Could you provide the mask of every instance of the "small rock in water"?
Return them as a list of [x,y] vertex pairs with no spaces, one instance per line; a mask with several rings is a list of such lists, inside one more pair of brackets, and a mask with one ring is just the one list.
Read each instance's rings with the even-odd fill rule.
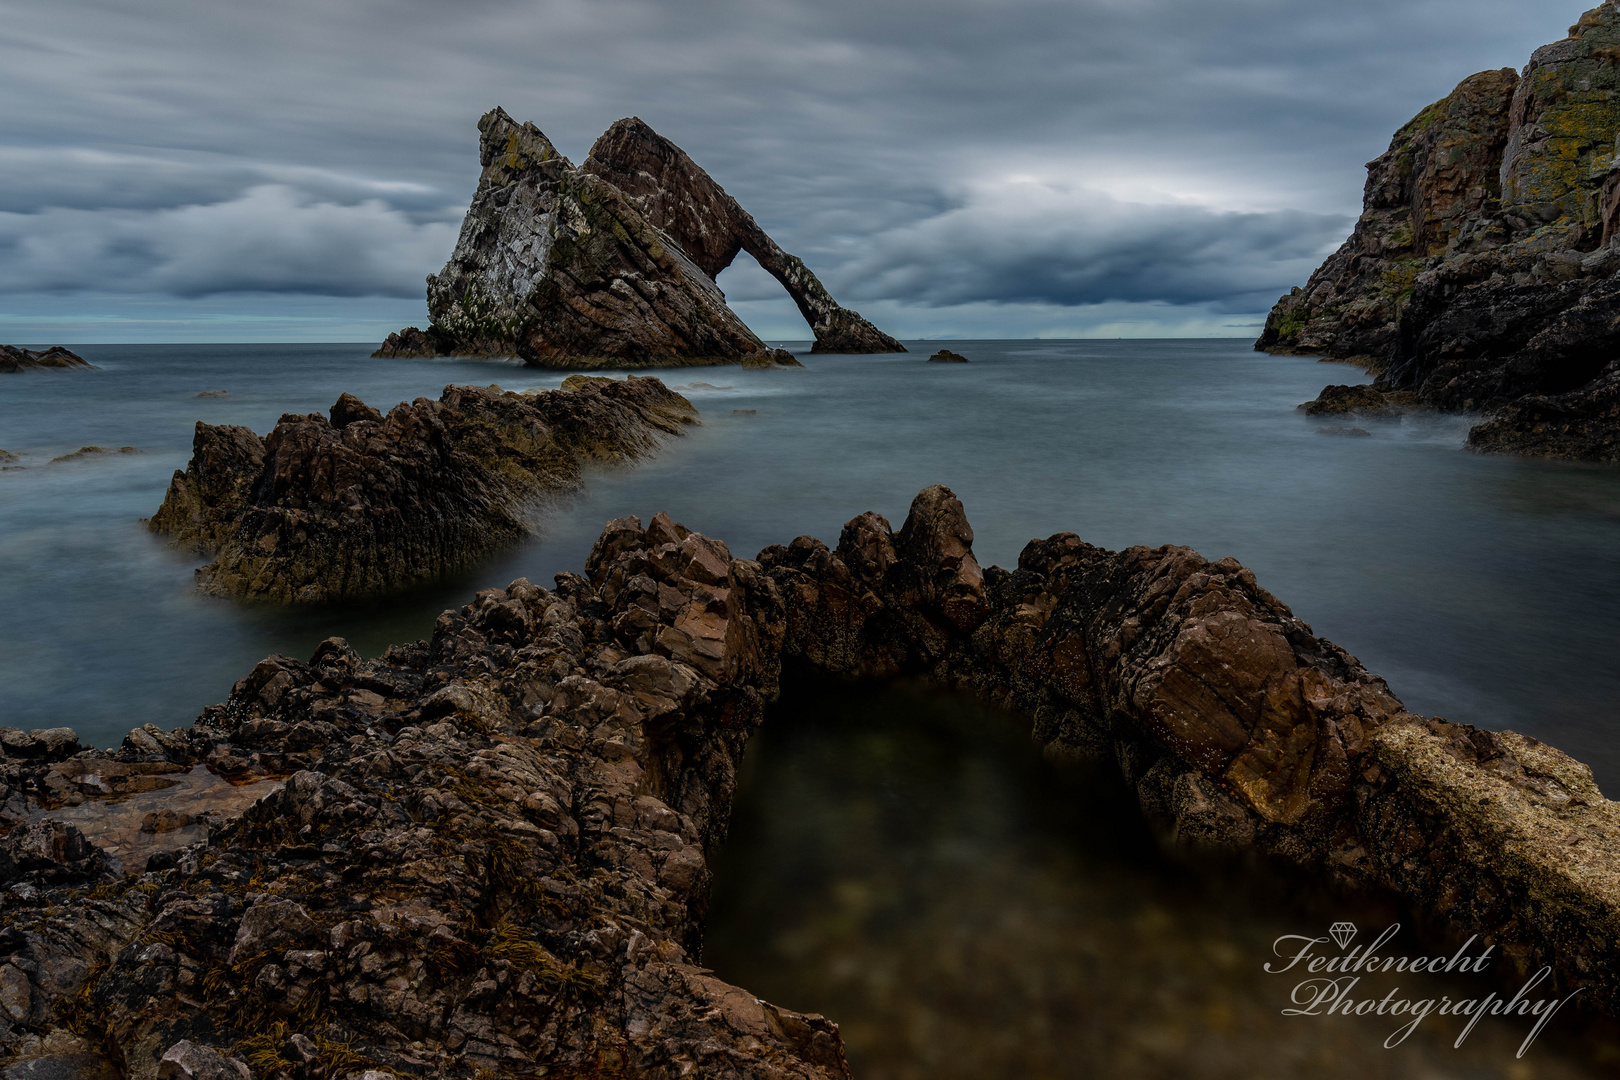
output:
[[758,411],[755,409],[734,409],[731,415],[755,415]]
[[176,811],[170,808],[164,808],[148,812],[143,819],[140,832],[154,834],[174,831],[195,824],[196,818],[188,813]]
[[133,454],[142,452],[133,446],[125,446],[115,449],[96,445],[82,446],[79,450],[52,459],[52,463],[79,459],[113,453],[124,454]]
[[696,390],[729,391],[734,388],[730,386],[719,386],[701,381],[695,381],[683,386],[671,386],[670,388],[677,391],[684,390]]
[[784,368],[799,368],[803,366],[791,353],[784,349],[776,349],[747,357],[742,360],[741,367],[754,370]]
[[1316,429],[1318,434],[1363,437],[1370,437],[1370,432],[1362,428],[1357,427],[1331,426]]
[[949,350],[942,349],[928,358],[928,362],[935,363],[966,363],[970,362],[966,357]]
[[196,393],[195,397],[200,399],[221,398],[228,396],[228,391],[224,390],[213,390]]

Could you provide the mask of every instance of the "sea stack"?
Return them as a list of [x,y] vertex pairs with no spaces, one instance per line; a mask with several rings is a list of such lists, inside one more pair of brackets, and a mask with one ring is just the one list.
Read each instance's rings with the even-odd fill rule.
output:
[[1355,360],[1367,366],[1379,391],[1411,391],[1428,407],[1492,413],[1468,438],[1475,449],[1605,461],[1620,460],[1620,245],[1620,173],[1614,156],[1620,129],[1620,11],[1611,0],[1583,15],[1565,39],[1537,50],[1522,74],[1506,69],[1473,75],[1398,131],[1386,153],[1369,164],[1363,214],[1350,238],[1310,279],[1275,305],[1256,348],[1266,351]]
[[746,249],[788,289],[816,336],[815,352],[905,351],[855,313],[839,306],[801,260],[783,251],[731,197],[684,153],[637,118],[621,120],[599,139],[583,167],[574,167],[532,123],[519,124],[497,107],[479,120],[483,171],[454,252],[443,270],[428,279],[429,328],[411,327],[389,336],[375,356],[516,356],[537,367],[590,369],[735,363],[770,351],[729,307],[714,278]]

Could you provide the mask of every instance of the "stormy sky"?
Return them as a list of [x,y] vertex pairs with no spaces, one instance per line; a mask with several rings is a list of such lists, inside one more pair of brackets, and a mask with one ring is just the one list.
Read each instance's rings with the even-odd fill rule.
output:
[[[1399,125],[1475,70],[1524,64],[1533,48],[1561,37],[1591,0],[536,0],[31,0],[0,7],[0,341],[373,340],[405,323],[426,323],[422,279],[446,261],[478,174],[476,118],[494,104],[536,123],[576,162],[611,121],[634,113],[680,144],[844,301],[899,337],[1253,335],[1271,303],[1343,239],[1359,208],[1364,169]],[[782,290],[743,256],[720,280],[744,319],[768,339],[809,337]]]

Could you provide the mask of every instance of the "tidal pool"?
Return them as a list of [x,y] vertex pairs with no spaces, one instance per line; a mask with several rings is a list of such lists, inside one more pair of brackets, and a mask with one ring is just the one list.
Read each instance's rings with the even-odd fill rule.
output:
[[[1189,869],[1161,858],[1141,818],[1109,774],[1061,774],[1042,760],[1016,721],[977,704],[915,685],[800,685],[791,685],[747,750],[729,837],[719,862],[703,961],[717,974],[782,1007],[824,1014],[840,1024],[855,1080],[1037,1080],[1041,1078],[1343,1078],[1347,1080],[1521,1080],[1613,1076],[1620,1067],[1620,1040],[1611,1027],[1560,1011],[1523,1056],[1515,1056],[1534,1019],[1487,1017],[1454,1049],[1466,1019],[1430,1014],[1394,1049],[1383,1046],[1410,1016],[1284,1016],[1301,973],[1264,971],[1283,935],[1327,936],[1332,922],[1352,921],[1363,946],[1403,916],[1395,904],[1331,895],[1318,887],[1240,867]],[[1495,980],[1489,963],[1483,975],[1369,975],[1349,993],[1355,999],[1474,1000],[1520,979]],[[1379,953],[1417,957],[1464,944],[1402,933]]]

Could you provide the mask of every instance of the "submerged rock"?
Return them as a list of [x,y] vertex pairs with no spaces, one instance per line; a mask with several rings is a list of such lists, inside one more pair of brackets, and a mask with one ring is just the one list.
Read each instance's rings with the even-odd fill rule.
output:
[[88,369],[94,367],[80,356],[60,346],[54,346],[42,351],[36,351],[14,346],[0,345],[0,373],[11,373],[25,370],[48,369]]
[[655,379],[616,380],[573,376],[562,390],[526,394],[452,386],[437,401],[421,398],[383,414],[345,393],[327,415],[285,415],[265,439],[240,426],[197,424],[189,469],[177,473],[149,528],[214,561],[197,572],[204,591],[240,598],[305,604],[380,594],[463,567],[526,534],[526,506],[535,496],[577,489],[583,461],[628,461],[653,451],[661,436],[678,434],[697,417],[689,403]]
[[803,368],[802,363],[788,351],[784,349],[775,349],[767,352],[746,358],[742,361],[742,367],[752,369]]
[[1326,387],[1316,399],[1298,406],[1309,415],[1314,416],[1360,413],[1375,415],[1392,415],[1403,407],[1415,403],[1415,396],[1405,392],[1385,392],[1369,384],[1350,386],[1341,384]]
[[429,329],[407,328],[387,339],[374,356],[496,355],[520,357],[531,365],[563,368],[646,367],[738,362],[770,351],[730,309],[713,278],[745,248],[784,283],[816,333],[818,351],[904,351],[855,313],[839,307],[801,261],[781,251],[739,206],[680,150],[637,120],[620,121],[598,141],[586,163],[577,169],[530,123],[519,125],[499,107],[480,119],[482,175],[455,250],[442,272],[428,279]]
[[1614,152],[1619,131],[1620,10],[1611,0],[1583,15],[1565,40],[1536,50],[1522,77],[1510,69],[1475,74],[1399,131],[1387,152],[1369,165],[1364,212],[1346,245],[1272,310],[1257,349],[1361,360],[1376,376],[1378,389],[1414,391],[1423,404],[1445,409],[1494,411],[1499,415],[1470,432],[1470,445],[1477,449],[1605,461],[1620,460],[1620,417],[1614,399],[1620,337],[1620,245],[1620,172]]
[[[940,486],[920,492],[899,532],[873,512],[848,522],[835,549],[806,536],[747,560],[663,516],[609,522],[579,575],[559,574],[554,592],[520,579],[439,617],[431,638],[366,661],[339,638],[322,643],[309,661],[267,658],[189,730],[164,733],[163,759],[290,779],[203,841],[113,881],[67,830],[20,837],[0,978],[21,1004],[0,1032],[0,1047],[18,1048],[68,1022],[117,1052],[132,1077],[153,1077],[182,1040],[270,1075],[373,1070],[415,1075],[848,1076],[835,1024],[768,1004],[698,967],[712,861],[725,838],[740,759],[788,665],[837,677],[922,676],[1021,714],[1049,758],[1098,762],[1119,770],[1167,849],[1201,855],[1259,856],[1350,888],[1394,890],[1428,924],[1478,934],[1514,967],[1553,966],[1557,985],[1613,1011],[1620,1002],[1620,808],[1602,797],[1585,766],[1532,739],[1414,716],[1349,654],[1316,636],[1232,558],[1212,562],[1183,547],[1105,551],[1067,533],[1029,543],[1014,569],[980,568],[961,502]],[[145,761],[135,732],[122,751],[83,753],[65,764]],[[45,766],[11,765],[3,780],[18,799]]]
[[82,446],[79,450],[51,459],[51,463],[78,460],[110,454],[134,454],[142,452],[137,448],[132,446],[124,446],[115,449],[96,445]]
[[969,363],[968,358],[950,350],[942,349],[937,352],[928,358],[928,362],[941,363]]

